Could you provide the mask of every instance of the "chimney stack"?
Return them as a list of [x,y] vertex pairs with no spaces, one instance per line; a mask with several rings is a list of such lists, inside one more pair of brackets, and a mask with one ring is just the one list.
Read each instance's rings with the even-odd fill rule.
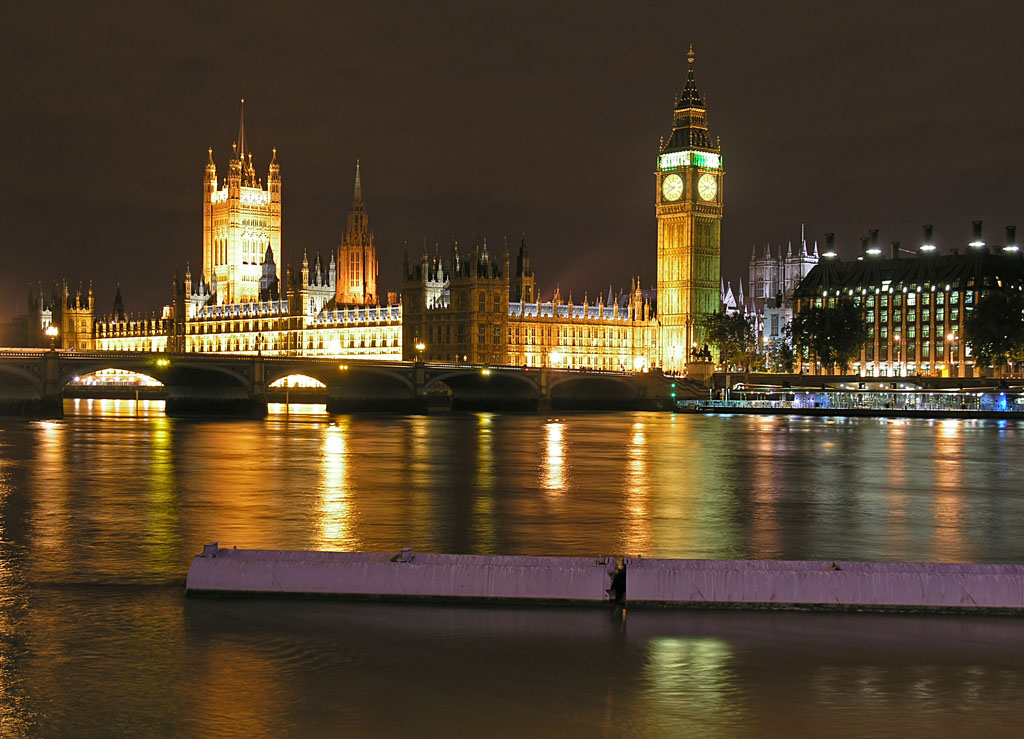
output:
[[869,237],[867,250],[867,254],[874,256],[878,256],[882,253],[878,243],[878,239],[879,229],[871,229],[868,231]]
[[891,242],[890,246],[891,252],[891,259],[895,260],[900,258],[899,253],[900,241],[896,240]]
[[927,224],[922,226],[923,230],[922,244],[919,249],[919,253],[924,254],[934,253],[936,249],[933,239],[933,228],[932,224]]
[[835,236],[834,232],[829,232],[825,234],[826,245],[821,257],[831,259],[836,259],[838,255],[835,248]]
[[982,238],[982,220],[976,220],[972,222],[972,239],[968,246],[978,248],[983,248],[985,244]]
[[1016,227],[1013,225],[1009,225],[1005,227],[1006,233],[1006,242],[1003,248],[1003,252],[1019,252],[1019,247],[1016,241]]

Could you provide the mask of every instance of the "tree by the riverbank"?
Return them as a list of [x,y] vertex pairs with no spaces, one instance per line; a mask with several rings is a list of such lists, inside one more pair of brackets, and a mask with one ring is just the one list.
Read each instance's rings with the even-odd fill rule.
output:
[[728,368],[742,368],[749,371],[751,360],[756,350],[756,339],[753,324],[742,314],[727,315],[722,312],[703,317],[703,325],[705,329],[707,342],[718,349],[721,363]]
[[1024,362],[1024,291],[1007,289],[988,293],[980,298],[972,311],[968,312],[965,324],[965,338],[978,365],[1000,367],[1007,364]]
[[858,357],[864,344],[869,338],[868,328],[861,309],[852,300],[840,298],[831,307],[805,308],[794,316],[792,324],[792,334],[795,345],[817,359],[826,371],[838,365],[844,374],[852,361]]

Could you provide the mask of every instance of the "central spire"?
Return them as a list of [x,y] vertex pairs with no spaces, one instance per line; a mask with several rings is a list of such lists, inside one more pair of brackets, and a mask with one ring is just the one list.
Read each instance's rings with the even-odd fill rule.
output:
[[687,55],[688,64],[686,82],[683,90],[676,98],[674,109],[672,134],[667,144],[663,146],[662,153],[695,149],[713,150],[717,148],[708,131],[705,102],[696,85],[694,71],[695,53],[691,42]]
[[360,170],[360,161],[358,158],[355,172],[354,191],[354,200],[359,201],[363,201],[362,192]]
[[695,82],[694,69],[693,65],[696,56],[691,42],[687,55],[688,66],[686,82],[683,90],[677,99],[676,104],[676,110],[691,107],[706,107],[703,98],[700,94]]
[[242,98],[241,101],[240,127],[238,141],[239,151],[238,149],[239,159],[244,161],[246,149],[245,136],[244,105],[246,99]]

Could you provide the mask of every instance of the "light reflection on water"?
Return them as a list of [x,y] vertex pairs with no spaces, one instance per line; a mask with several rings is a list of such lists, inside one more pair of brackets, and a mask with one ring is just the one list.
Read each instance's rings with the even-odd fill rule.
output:
[[563,734],[567,727],[601,736],[761,735],[989,732],[1024,717],[1016,699],[1024,687],[1024,627],[1019,619],[844,617],[772,614],[620,613],[302,603],[185,602],[180,589],[189,560],[205,540],[246,547],[394,550],[407,544],[423,551],[721,557],[1021,561],[1024,550],[1024,425],[1004,422],[903,422],[645,414],[350,416],[290,412],[259,421],[181,421],[122,404],[82,403],[62,422],[7,421],[0,428],[0,715],[6,735],[117,733],[285,734],[343,725],[352,735],[422,733],[425,727],[490,735]]

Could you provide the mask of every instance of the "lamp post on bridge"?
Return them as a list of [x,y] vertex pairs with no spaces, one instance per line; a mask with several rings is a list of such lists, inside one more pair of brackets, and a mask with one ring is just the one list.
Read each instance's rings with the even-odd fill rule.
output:
[[56,352],[55,341],[59,333],[58,327],[51,322],[44,331],[45,335],[50,338],[50,349],[52,352]]

